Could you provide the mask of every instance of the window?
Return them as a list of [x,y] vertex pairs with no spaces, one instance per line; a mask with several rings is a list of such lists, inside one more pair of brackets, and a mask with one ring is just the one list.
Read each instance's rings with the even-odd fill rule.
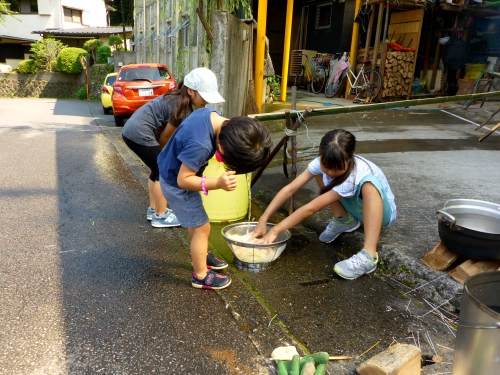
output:
[[82,24],[82,11],[80,10],[63,7],[64,15],[64,21],[69,22],[78,23]]
[[316,16],[316,21],[315,28],[317,29],[321,29],[330,28],[331,24],[332,6],[331,2],[327,4],[317,5]]
[[20,14],[38,14],[38,4],[37,0],[9,0],[8,3],[10,3],[10,10],[14,12],[16,12]]

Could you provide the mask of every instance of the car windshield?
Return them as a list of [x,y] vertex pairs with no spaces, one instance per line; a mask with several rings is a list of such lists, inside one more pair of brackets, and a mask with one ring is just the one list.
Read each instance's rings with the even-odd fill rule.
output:
[[115,83],[116,79],[116,75],[111,76],[107,77],[106,82],[105,84],[109,86],[111,86]]
[[162,80],[169,79],[170,75],[167,69],[163,67],[143,67],[137,68],[124,69],[120,74],[119,80],[125,81],[144,80],[148,80],[152,81],[157,80]]

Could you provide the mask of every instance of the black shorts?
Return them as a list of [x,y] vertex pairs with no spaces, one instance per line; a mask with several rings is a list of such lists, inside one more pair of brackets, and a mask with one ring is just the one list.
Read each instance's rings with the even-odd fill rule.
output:
[[162,149],[159,145],[155,146],[145,146],[138,144],[122,135],[122,137],[125,143],[150,169],[151,171],[149,178],[153,181],[159,181],[159,169],[157,163],[157,158],[160,153]]

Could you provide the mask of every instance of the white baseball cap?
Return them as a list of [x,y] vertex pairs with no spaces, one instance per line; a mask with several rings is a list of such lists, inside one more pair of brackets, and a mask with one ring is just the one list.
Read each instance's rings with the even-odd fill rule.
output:
[[203,99],[208,103],[218,103],[225,102],[224,98],[218,93],[217,79],[215,75],[212,71],[204,67],[199,68],[194,69],[184,77],[183,84],[187,87],[192,89],[198,92]]

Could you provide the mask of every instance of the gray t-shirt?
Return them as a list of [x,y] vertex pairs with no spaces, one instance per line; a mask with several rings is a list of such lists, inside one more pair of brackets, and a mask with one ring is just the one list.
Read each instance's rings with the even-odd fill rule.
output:
[[173,116],[175,107],[178,101],[178,95],[161,95],[145,104],[135,111],[131,117],[126,121],[121,134],[135,143],[145,146],[159,146],[158,139],[159,135]]

